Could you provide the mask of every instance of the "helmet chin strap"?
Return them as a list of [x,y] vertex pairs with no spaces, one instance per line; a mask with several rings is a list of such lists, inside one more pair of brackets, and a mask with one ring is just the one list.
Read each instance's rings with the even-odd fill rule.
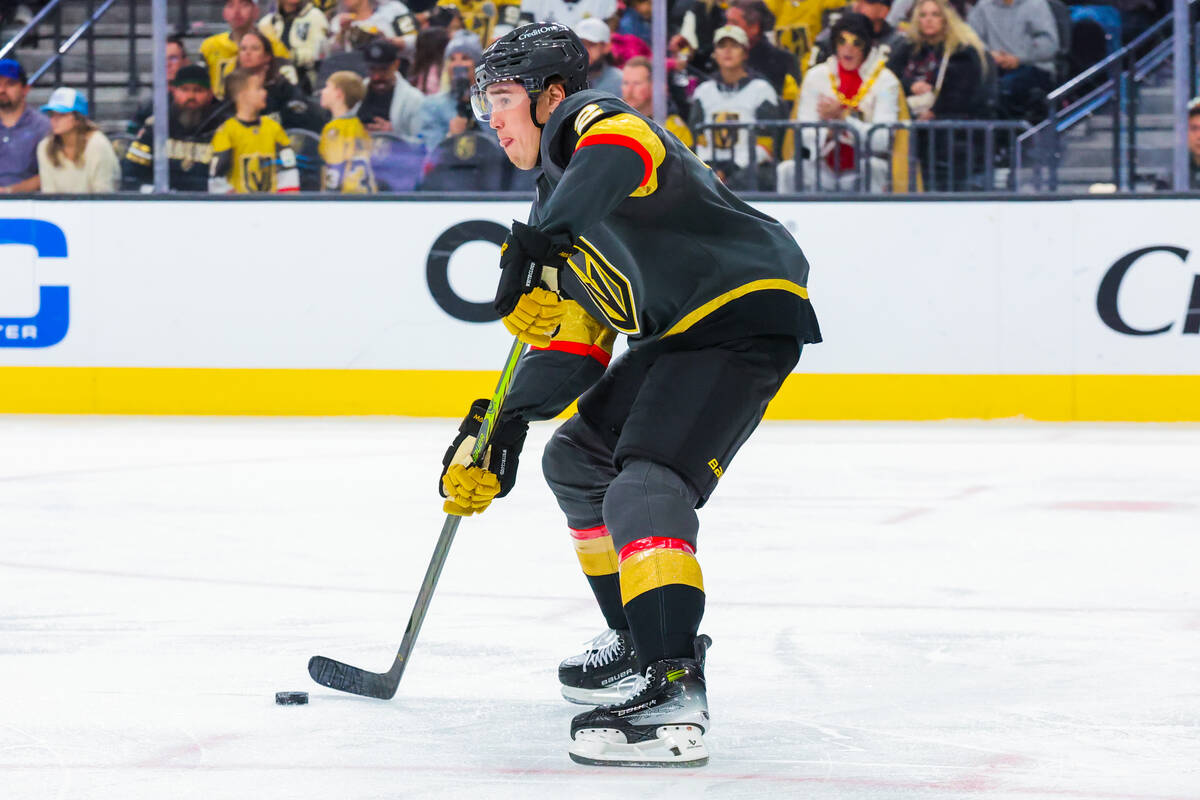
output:
[[540,129],[544,128],[544,124],[539,122],[537,116],[537,111],[538,99],[544,90],[542,90],[535,93],[529,93],[530,101],[529,109],[531,118],[534,125]]

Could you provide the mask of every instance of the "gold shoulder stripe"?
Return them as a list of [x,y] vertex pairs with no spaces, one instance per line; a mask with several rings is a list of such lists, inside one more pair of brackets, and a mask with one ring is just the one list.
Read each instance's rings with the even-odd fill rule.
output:
[[594,103],[586,106],[577,113],[574,125],[574,129],[577,136],[582,136],[583,132],[596,117],[603,113],[601,108]]
[[741,297],[754,292],[768,290],[780,290],[794,294],[804,299],[808,299],[809,295],[806,288],[786,279],[764,279],[751,282],[724,293],[705,303],[686,315],[661,336],[663,338],[682,333],[719,308]]
[[623,113],[596,122],[582,136],[576,146],[576,150],[589,144],[610,143],[618,143],[620,139],[632,140],[628,146],[642,154],[646,165],[646,173],[641,185],[631,193],[629,197],[643,197],[651,194],[658,188],[657,171],[664,161],[666,152],[665,146],[660,138],[650,126],[640,117],[627,113]]

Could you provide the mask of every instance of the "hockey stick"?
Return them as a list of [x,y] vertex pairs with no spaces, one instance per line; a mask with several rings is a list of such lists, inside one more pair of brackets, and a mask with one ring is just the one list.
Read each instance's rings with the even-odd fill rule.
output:
[[[308,664],[308,671],[314,681],[330,688],[358,695],[380,699],[391,699],[395,694],[420,630],[449,551],[462,517],[448,513],[393,664],[386,673],[374,673],[319,655],[312,656]],[[480,428],[472,454],[472,462],[476,465],[480,463],[486,451],[491,432],[500,413],[518,362],[526,346],[515,339]]]

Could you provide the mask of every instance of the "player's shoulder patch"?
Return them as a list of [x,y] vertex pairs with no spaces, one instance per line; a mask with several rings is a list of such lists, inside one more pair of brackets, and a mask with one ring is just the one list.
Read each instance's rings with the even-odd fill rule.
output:
[[599,95],[593,100],[580,108],[575,114],[572,125],[576,137],[580,137],[596,122],[606,117],[621,113],[626,110],[622,103],[614,97],[610,99]]

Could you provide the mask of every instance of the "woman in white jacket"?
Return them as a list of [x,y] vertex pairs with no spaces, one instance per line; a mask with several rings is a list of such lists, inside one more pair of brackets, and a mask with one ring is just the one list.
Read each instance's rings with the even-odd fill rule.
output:
[[853,12],[842,16],[830,32],[836,55],[810,69],[803,82],[794,118],[799,122],[828,123],[829,127],[805,128],[801,130],[795,160],[782,163],[777,174],[779,192],[806,191],[860,191],[865,171],[869,171],[869,188],[873,193],[889,190],[890,137],[886,130],[876,131],[868,142],[868,130],[876,124],[897,122],[900,118],[901,87],[899,81],[886,67],[886,62],[879,52],[870,50],[871,26],[866,17]]
[[50,117],[51,133],[38,144],[37,157],[42,193],[89,194],[111,193],[115,191],[120,177],[120,167],[110,140],[87,118],[88,104],[83,94],[74,89],[62,87],[53,92],[48,102],[42,109]]

